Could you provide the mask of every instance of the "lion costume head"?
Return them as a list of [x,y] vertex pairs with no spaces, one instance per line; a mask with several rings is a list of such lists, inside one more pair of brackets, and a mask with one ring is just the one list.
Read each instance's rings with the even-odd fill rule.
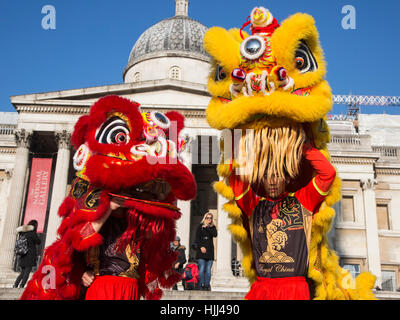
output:
[[[81,279],[85,265],[92,264],[96,270],[95,250],[103,241],[102,234],[91,231],[90,223],[101,218],[110,207],[110,200],[116,196],[124,199],[124,216],[127,221],[127,228],[115,247],[115,251],[126,252],[128,259],[133,261],[128,271],[137,276],[139,283],[139,294],[147,299],[160,299],[162,292],[161,287],[170,287],[180,280],[180,276],[171,267],[177,256],[170,248],[170,242],[175,239],[176,220],[180,218],[181,213],[175,205],[177,199],[186,200],[194,199],[196,192],[196,185],[193,175],[181,162],[179,156],[186,143],[178,136],[184,125],[184,117],[176,112],[161,113],[156,111],[150,112],[140,112],[138,103],[118,96],[108,96],[98,100],[90,109],[89,114],[81,116],[75,126],[71,141],[76,151],[73,159],[77,177],[72,183],[70,191],[57,212],[63,219],[58,231],[58,239],[45,250],[42,262],[20,299],[78,299],[81,294]],[[161,195],[155,187],[155,183],[164,185]],[[136,254],[140,252],[140,263],[137,263]],[[53,277],[53,282],[46,281],[49,277]]]

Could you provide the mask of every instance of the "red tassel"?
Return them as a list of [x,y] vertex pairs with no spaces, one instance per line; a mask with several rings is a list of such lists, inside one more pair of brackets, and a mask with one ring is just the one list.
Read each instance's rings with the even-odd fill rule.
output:
[[244,37],[242,33],[242,30],[252,22],[250,21],[249,20],[250,16],[249,15],[246,19],[246,22],[245,22],[240,30],[240,35],[242,39],[243,41],[244,39]]

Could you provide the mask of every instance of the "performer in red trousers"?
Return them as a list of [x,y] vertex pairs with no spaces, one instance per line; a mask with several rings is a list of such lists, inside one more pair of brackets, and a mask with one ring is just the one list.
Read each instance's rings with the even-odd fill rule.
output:
[[305,143],[303,150],[303,155],[310,163],[316,173],[315,177],[304,187],[293,193],[286,192],[287,180],[274,177],[264,180],[265,197],[258,196],[249,185],[241,181],[237,175],[231,174],[230,179],[230,184],[233,188],[236,202],[240,208],[249,218],[249,226],[252,242],[252,251],[257,275],[257,279],[244,299],[253,300],[310,300],[309,288],[306,279],[308,271],[308,259],[313,215],[318,209],[327,194],[336,174],[335,169],[323,155],[309,143]]

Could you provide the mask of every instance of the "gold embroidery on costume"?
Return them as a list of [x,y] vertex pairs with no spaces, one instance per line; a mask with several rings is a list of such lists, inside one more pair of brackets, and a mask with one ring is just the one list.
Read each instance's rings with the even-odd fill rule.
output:
[[99,258],[100,250],[98,246],[90,248],[87,252],[86,251],[88,264],[92,266],[93,267],[93,271],[95,275],[99,275],[99,271],[100,263]]
[[[294,259],[282,251],[286,246],[288,239],[287,230],[295,230],[304,229],[301,206],[296,202],[294,197],[288,197],[286,200],[275,206],[272,210],[275,217],[266,227],[267,247],[259,259],[259,263],[293,263]],[[263,229],[260,223],[259,231]]]
[[86,207],[91,209],[96,208],[98,207],[100,198],[101,190],[102,189],[96,189],[89,193],[85,200],[85,205]]
[[289,263],[294,262],[293,258],[280,251],[285,248],[288,237],[286,232],[278,230],[284,222],[280,219],[273,219],[267,226],[266,237],[267,235],[267,251],[263,253],[259,260],[262,263]]
[[302,229],[303,227],[303,222],[300,215],[301,215],[301,210],[300,205],[293,200],[295,198],[290,198],[290,200],[282,202],[282,205],[279,209],[279,216],[281,216],[283,220],[283,225],[282,223],[281,228],[283,231],[290,230]]
[[264,226],[261,215],[259,218],[259,225],[258,232],[260,233],[264,233]]
[[81,197],[87,192],[89,188],[89,184],[87,181],[83,180],[79,180],[73,185],[72,196],[76,199],[77,199]]
[[136,279],[140,279],[139,272],[139,259],[137,255],[136,254],[132,254],[131,246],[127,245],[125,252],[126,256],[127,257],[130,264],[130,265],[129,269],[124,272],[120,273],[119,276],[132,278]]

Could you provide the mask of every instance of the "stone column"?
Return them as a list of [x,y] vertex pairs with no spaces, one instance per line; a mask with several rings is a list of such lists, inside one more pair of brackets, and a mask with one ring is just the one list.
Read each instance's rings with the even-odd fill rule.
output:
[[57,230],[61,222],[61,219],[58,215],[58,209],[66,195],[67,182],[70,160],[70,143],[71,133],[64,130],[55,134],[56,141],[58,145],[58,149],[57,158],[53,183],[51,202],[46,234],[46,240],[45,245],[46,247],[52,244],[57,239]]
[[228,229],[228,227],[231,222],[227,212],[222,209],[223,204],[228,201],[225,198],[218,194],[218,229],[217,246],[217,250],[216,273],[221,277],[233,277],[231,267],[231,261],[232,241],[232,237]]
[[379,241],[376,209],[375,188],[376,180],[372,179],[361,179],[361,185],[363,192],[363,197],[365,217],[366,232],[367,244],[367,259],[370,272],[374,274],[377,278],[375,286],[381,287],[381,265],[380,254]]
[[1,240],[3,235],[4,229],[4,223],[7,212],[7,200],[10,187],[10,183],[13,172],[13,170],[11,169],[6,169],[5,172],[5,176],[4,178],[0,180],[1,185],[0,188],[0,203],[4,204],[1,209],[0,220],[0,238]]
[[218,194],[218,215],[217,230],[218,232],[216,249],[216,265],[212,277],[212,281],[211,286],[213,291],[231,291],[235,286],[237,282],[237,278],[233,276],[231,268],[231,262],[232,238],[230,233],[228,227],[231,222],[229,217],[227,213],[222,209],[223,205],[227,201],[225,198]]
[[[181,241],[180,243],[186,247],[186,256],[188,261],[190,250],[190,237],[191,205],[191,201],[186,201],[178,200],[177,203],[178,208],[180,208],[182,214],[181,218],[177,222],[177,235],[180,237]],[[181,160],[184,165],[192,172],[192,151],[190,145],[190,140],[189,136],[187,136],[188,144],[187,148],[182,152],[181,156]]]
[[11,190],[8,199],[8,207],[4,223],[4,231],[0,246],[0,269],[3,270],[10,271],[13,265],[14,249],[16,238],[16,229],[19,225],[24,194],[26,177],[29,155],[29,149],[32,136],[32,132],[27,132],[25,129],[15,130],[15,138],[17,146],[15,161],[15,165],[12,176],[11,185]]

